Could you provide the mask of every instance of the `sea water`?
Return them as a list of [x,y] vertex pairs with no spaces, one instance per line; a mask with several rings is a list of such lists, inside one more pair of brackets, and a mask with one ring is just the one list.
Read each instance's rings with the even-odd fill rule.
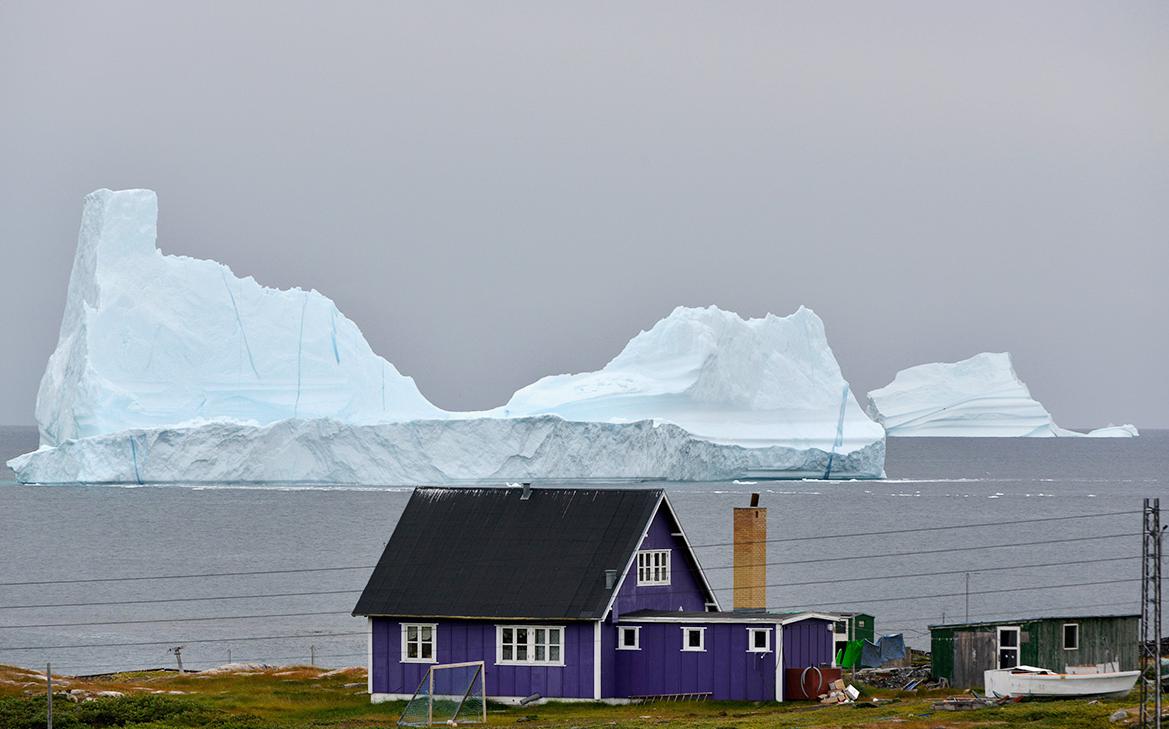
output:
[[[1144,497],[1169,496],[1169,431],[1144,431],[1135,439],[890,439],[886,480],[644,484],[666,489],[725,609],[730,607],[731,508],[748,504],[753,491],[769,509],[768,604],[777,609],[855,610],[875,614],[879,633],[903,632],[912,646],[927,648],[929,623],[1061,614],[1134,613],[1139,604],[1141,502]],[[366,655],[365,621],[348,615],[410,495],[410,485],[365,488],[34,486],[15,485],[10,471],[0,471],[0,584],[0,663],[41,666],[76,674],[175,664],[169,649],[181,645],[184,666],[200,669],[231,661],[308,662],[314,653],[320,666],[364,665]],[[0,428],[0,461],[36,446],[35,428]],[[106,582],[60,582],[93,577],[135,577],[272,570],[273,574]],[[1020,523],[1011,522],[1114,512],[1115,516]],[[318,572],[273,572],[317,567],[350,568]],[[977,528],[924,529],[988,523]]]

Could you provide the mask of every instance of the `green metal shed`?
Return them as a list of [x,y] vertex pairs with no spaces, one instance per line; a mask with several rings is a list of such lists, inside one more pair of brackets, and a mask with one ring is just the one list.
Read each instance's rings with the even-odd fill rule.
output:
[[842,612],[836,614],[840,617],[833,626],[834,634],[835,651],[842,651],[848,642],[855,640],[876,642],[875,617],[870,614],[851,612]]
[[935,679],[946,678],[954,688],[975,688],[983,686],[983,674],[986,670],[1024,665],[1039,667],[1064,673],[1068,666],[1090,666],[1116,663],[1118,670],[1136,670],[1139,666],[1139,615],[1070,615],[930,626],[931,640],[932,672]]

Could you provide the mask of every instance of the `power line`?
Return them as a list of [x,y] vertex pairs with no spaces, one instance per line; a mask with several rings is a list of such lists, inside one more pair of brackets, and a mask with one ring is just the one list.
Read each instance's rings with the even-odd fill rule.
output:
[[340,614],[351,615],[350,611],[335,611],[328,611],[254,615],[221,616],[131,620],[38,624],[10,625],[0,625],[0,630],[7,629],[18,629],[109,625],[119,625],[184,622],[214,621],[271,618],[336,615]]
[[[148,599],[0,606],[0,610],[17,609],[106,606],[245,599],[257,599],[358,593],[362,588],[353,589],[246,595]],[[864,556],[863,558],[928,555],[948,552],[1028,546],[1130,537],[1131,533],[1020,542],[896,552]],[[951,570],[931,572],[895,574],[869,577],[845,578],[767,584],[766,587],[786,587],[874,580],[944,575],[963,571],[962,567]],[[984,572],[1002,570],[1047,567],[1136,559],[1130,556],[1120,557],[982,568],[976,571]],[[791,565],[841,561],[854,561],[863,557],[843,556],[800,560],[785,560],[780,564]],[[722,565],[714,567],[704,568],[704,572],[725,569],[732,569],[735,565]],[[62,625],[85,625],[91,623],[59,624]],[[665,590],[657,594],[672,594]],[[91,624],[118,624],[111,622]],[[165,622],[161,621],[141,621],[146,622]]]
[[[915,600],[962,596],[967,594],[972,595],[979,595],[1047,589],[1053,589],[1123,583],[1139,581],[1139,578],[1128,578],[1052,585],[1030,586],[963,592],[879,598],[865,598],[834,602],[819,602],[820,605],[865,604],[880,602],[886,602],[906,600]],[[782,606],[767,606],[767,610],[779,610],[802,609],[807,607],[803,604]]]
[[[1111,607],[1133,605],[1133,600],[1085,604],[1081,603],[1068,605],[1044,607],[1046,611],[1069,609],[1079,609],[1097,607]],[[928,615],[882,617],[883,620],[892,621],[931,620],[939,616],[935,613]],[[1006,611],[980,612],[969,613],[973,616],[986,617],[1005,615],[1020,616],[1019,610]]]
[[[1117,516],[1137,514],[1142,512],[1131,510],[1130,511],[1098,513],[1068,516],[1048,517],[992,522],[911,528],[865,532],[856,532],[841,534],[794,537],[786,537],[748,542],[740,542],[741,544],[752,543],[773,543],[870,536],[894,535],[958,529],[992,527],[1034,523]],[[733,546],[735,541],[690,545],[694,549],[727,546]]]
[[[168,618],[77,622],[10,625],[0,625],[0,629],[21,629],[110,625],[125,625],[163,623],[220,621],[334,615],[350,615],[349,611],[327,611],[303,612],[271,614]],[[961,568],[951,570],[874,576],[840,578],[780,583],[769,583],[765,587],[786,587],[907,578],[956,574]],[[1033,563],[982,568],[977,572],[983,572],[1066,566],[1070,565],[1111,562],[1136,559],[1135,555],[1121,557],[1101,558],[1060,562]],[[916,617],[886,619],[916,619]],[[919,616],[926,619],[930,616]]]
[[0,609],[52,608],[65,607],[82,607],[137,604],[148,604],[221,600],[248,599],[326,595],[353,593],[363,591],[358,589],[335,590],[247,595],[240,595],[152,599],[68,603],[21,605],[10,605],[0,606]]
[[[1073,537],[1044,540],[1032,540],[1020,542],[932,549],[834,557],[805,559],[801,560],[783,560],[782,564],[790,565],[795,564],[806,564],[843,561],[856,561],[864,559],[892,557],[913,556],[988,549],[1022,547],[1121,538],[1133,538],[1132,533],[1081,537]],[[726,565],[717,567],[703,568],[703,572],[718,569],[732,569],[734,565]]]
[[374,567],[364,566],[349,566],[331,567],[224,572],[198,573],[143,576],[113,577],[83,578],[6,582],[0,582],[0,586],[22,586],[108,582],[136,581],[237,576],[267,575],[369,569]]
[[[196,573],[117,577],[96,577],[0,582],[0,586],[26,586],[157,580],[287,574],[372,569],[374,565],[352,565],[327,567]],[[1125,511],[1067,516],[1051,517],[945,526],[926,527],[843,534],[777,538],[760,541],[768,543],[788,542],[866,536],[875,536],[966,528],[974,528],[1126,515],[1141,513],[1138,511]],[[694,549],[726,546],[733,546],[734,542],[712,543],[691,545]],[[1025,546],[1031,544],[1055,543],[1051,541],[1033,541],[1014,545],[1000,545],[1005,546]],[[897,556],[904,553],[892,553],[888,555],[866,555],[866,557]],[[963,547],[948,551],[964,550],[980,547]],[[731,566],[719,566],[706,569],[727,569]],[[1109,537],[1082,537],[1077,539],[1096,539]],[[1070,539],[1061,541],[1077,541]]]
[[[786,587],[866,581],[911,578],[916,577],[950,575],[966,571],[962,567],[949,570],[875,576],[853,577],[769,584],[764,587]],[[995,571],[1014,570],[1031,568],[1060,567],[1071,565],[1098,563],[1137,559],[1137,556],[1130,556],[1102,558],[1061,562],[1035,563],[1010,566],[1001,566],[981,568],[974,570],[980,573]]]
[[114,643],[59,645],[0,647],[0,651],[54,650],[63,649],[125,647],[183,644],[206,643],[237,642],[285,639],[297,639],[344,636],[368,635],[368,631],[352,631],[333,633],[317,633],[294,635],[280,635],[245,637],[199,639],[171,639],[163,641],[149,641]]

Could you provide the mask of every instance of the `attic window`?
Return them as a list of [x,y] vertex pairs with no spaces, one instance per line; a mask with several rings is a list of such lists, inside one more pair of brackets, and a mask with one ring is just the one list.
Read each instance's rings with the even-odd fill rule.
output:
[[1062,625],[1063,645],[1063,650],[1077,650],[1079,646],[1079,624],[1068,624]]
[[670,560],[671,550],[667,549],[660,550],[642,550],[637,553],[637,586],[651,586],[670,585]]
[[409,663],[436,663],[435,650],[436,624],[412,624],[402,623],[401,628],[401,661]]

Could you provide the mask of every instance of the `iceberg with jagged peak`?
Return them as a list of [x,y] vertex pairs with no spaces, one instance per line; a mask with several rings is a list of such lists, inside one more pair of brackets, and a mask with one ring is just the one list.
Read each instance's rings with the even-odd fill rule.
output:
[[884,426],[888,436],[1026,437],[1131,437],[1139,434],[1134,425],[1110,426],[1083,433],[1062,428],[1056,425],[1051,415],[1031,394],[1014,370],[1009,353],[981,353],[960,362],[923,364],[899,371],[889,385],[868,393],[870,415]]
[[409,378],[371,350],[357,326],[317,291],[270,289],[215,262],[162,254],[156,247],[157,197],[149,190],[98,191],[88,195],[59,340],[43,376],[35,407],[42,447],[8,462],[22,482],[187,483],[213,482],[383,484],[604,480],[718,480],[742,477],[812,477],[871,478],[883,476],[884,431],[867,417],[845,382],[816,313],[804,308],[787,317],[748,319],[715,308],[679,308],[631,342],[600,371],[545,378],[517,392],[505,406],[484,412],[447,412],[431,404]]

